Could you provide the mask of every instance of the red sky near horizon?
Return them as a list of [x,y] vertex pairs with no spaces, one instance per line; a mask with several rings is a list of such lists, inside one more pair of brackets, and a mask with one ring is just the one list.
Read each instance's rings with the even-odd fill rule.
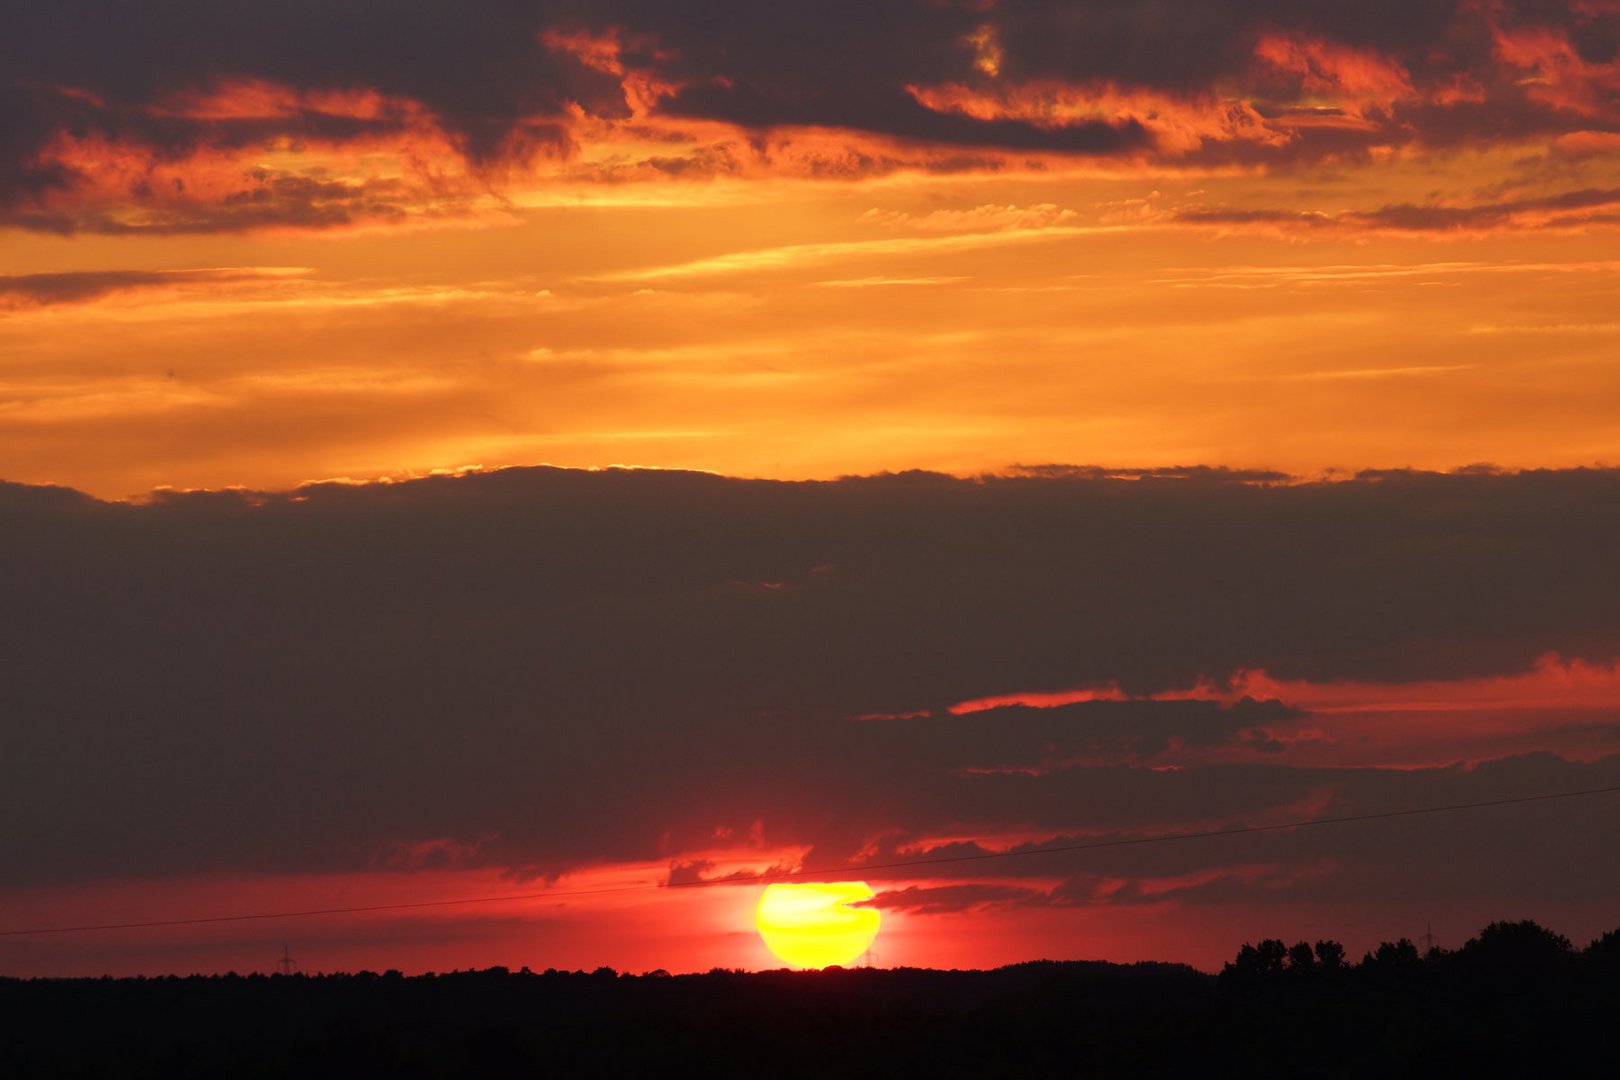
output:
[[285,942],[311,968],[775,966],[749,922],[757,885],[665,890],[661,882],[843,864],[878,889],[880,963],[977,967],[1046,956],[1219,962],[1256,936],[1341,937],[1353,952],[1427,926],[1452,945],[1495,917],[1538,917],[1578,940],[1620,925],[1613,868],[1595,865],[1620,826],[1613,796],[1315,833],[862,874],[861,865],[1620,784],[1620,600],[1612,571],[1620,420],[1620,5],[1611,0],[1300,3],[929,0],[842,4],[581,2],[432,5],[182,2],[139,15],[107,0],[70,0],[0,13],[0,497],[0,714],[7,819],[31,826],[0,846],[0,930],[539,892],[557,899],[274,923],[0,938],[0,975],[270,968]]

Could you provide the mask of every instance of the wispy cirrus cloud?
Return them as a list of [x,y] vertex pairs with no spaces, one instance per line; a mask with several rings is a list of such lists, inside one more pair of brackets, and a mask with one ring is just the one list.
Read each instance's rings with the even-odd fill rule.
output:
[[953,233],[1029,229],[1045,229],[1076,222],[1077,212],[1048,203],[1027,206],[986,204],[969,209],[934,210],[924,214],[917,214],[907,211],[887,211],[874,208],[861,215],[860,222],[876,224],[898,231],[939,232]]
[[941,254],[1032,243],[1083,236],[1100,236],[1134,231],[1132,226],[1087,226],[1053,225],[1045,227],[1000,229],[986,232],[948,232],[932,236],[908,236],[789,245],[728,253],[661,266],[625,270],[598,276],[597,281],[633,282],[795,269],[870,257]]

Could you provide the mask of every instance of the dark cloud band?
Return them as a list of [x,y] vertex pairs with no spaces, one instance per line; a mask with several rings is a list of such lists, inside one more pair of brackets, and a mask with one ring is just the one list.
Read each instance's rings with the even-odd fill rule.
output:
[[[1377,146],[1455,146],[1577,134],[1588,140],[1620,132],[1620,13],[1580,2],[1307,4],[1266,0],[1179,0],[1148,4],[1031,0],[990,5],[831,3],[805,6],[746,3],[487,3],[475,15],[439,2],[327,4],[298,0],[273,5],[185,0],[136,8],[103,0],[64,0],[48,5],[11,5],[0,16],[0,216],[14,226],[55,231],[217,231],[285,225],[319,229],[400,214],[398,193],[298,191],[270,186],[251,190],[258,207],[190,206],[135,225],[108,208],[75,201],[92,179],[62,141],[98,140],[152,169],[193,155],[292,139],[334,145],[430,130],[476,171],[577,152],[576,117],[612,122],[631,116],[626,71],[660,88],[649,107],[664,118],[721,121],[753,133],[805,128],[974,152],[1155,157],[1188,164],[1263,164],[1277,168],[1364,156]],[[1229,131],[1172,147],[1155,125],[1160,109],[1222,109],[1221,101],[1268,120],[1264,140]],[[175,103],[245,85],[285,87],[295,104],[264,115],[187,111]],[[1041,96],[1104,92],[1142,98],[1126,112],[1093,115]],[[364,115],[334,113],[297,95],[378,94]],[[975,107],[931,107],[921,94],[943,86]],[[137,189],[115,194],[129,206],[165,210]],[[566,41],[600,42],[599,55]]]
[[[1037,475],[975,481],[917,473],[817,483],[754,482],[680,473],[525,470],[373,486],[324,485],[281,494],[175,493],[138,506],[102,503],[59,489],[0,489],[0,708],[9,719],[0,776],[13,828],[0,845],[0,871],[10,883],[189,871],[385,867],[404,843],[521,873],[553,873],[585,862],[701,850],[721,826],[843,860],[877,835],[1148,829],[1192,821],[1247,819],[1342,788],[1348,805],[1403,806],[1419,789],[1381,787],[1380,771],[1304,768],[1277,760],[1272,731],[1299,717],[1283,703],[1118,700],[950,715],[944,707],[974,697],[1114,682],[1141,693],[1262,667],[1277,675],[1403,681],[1521,672],[1546,651],[1607,661],[1620,655],[1620,596],[1609,565],[1620,528],[1620,476],[1611,471],[1383,475],[1334,483],[1280,484],[1205,471],[1122,479],[1046,467]],[[1236,751],[1239,763],[1166,771],[1144,768],[1173,743],[1191,751]],[[1508,771],[1531,787],[1581,787],[1552,759],[1552,783],[1529,761]],[[900,720],[855,720],[872,712],[915,714]]]

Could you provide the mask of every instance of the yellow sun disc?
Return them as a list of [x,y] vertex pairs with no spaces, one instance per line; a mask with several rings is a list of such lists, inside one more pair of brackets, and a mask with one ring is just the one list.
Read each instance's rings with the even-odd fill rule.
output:
[[868,950],[878,931],[882,915],[874,908],[850,908],[849,903],[870,899],[876,894],[866,882],[842,882],[838,883],[772,884],[766,887],[759,900],[756,917],[759,932],[769,950],[787,964],[805,969],[847,964]]

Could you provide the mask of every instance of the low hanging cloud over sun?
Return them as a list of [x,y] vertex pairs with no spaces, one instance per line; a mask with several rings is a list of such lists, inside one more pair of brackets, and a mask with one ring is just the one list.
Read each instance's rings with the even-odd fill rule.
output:
[[[1607,564],[1617,480],[1611,472],[1376,476],[1304,485],[1213,473],[1112,479],[1080,472],[975,480],[920,474],[789,484],[662,472],[518,470],[386,485],[319,485],[288,493],[168,494],[140,506],[101,503],[66,491],[14,487],[4,492],[9,706],[33,718],[4,767],[14,814],[36,826],[11,833],[0,863],[10,891],[119,878],[497,871],[513,883],[574,878],[604,865],[668,865],[670,882],[726,877],[738,868],[859,866],[1365,812],[1620,783],[1620,649]],[[1157,847],[879,872],[877,907],[914,913],[1178,904],[1188,911],[1357,902],[1379,912],[1401,904],[1428,846],[1458,842],[1474,824],[1458,817],[1412,833],[1278,834],[1179,851]],[[1449,904],[1492,893],[1502,857],[1548,868],[1519,886],[1523,898],[1564,899],[1576,841],[1550,842],[1568,807],[1503,819],[1490,851],[1451,860],[1438,888]]]

